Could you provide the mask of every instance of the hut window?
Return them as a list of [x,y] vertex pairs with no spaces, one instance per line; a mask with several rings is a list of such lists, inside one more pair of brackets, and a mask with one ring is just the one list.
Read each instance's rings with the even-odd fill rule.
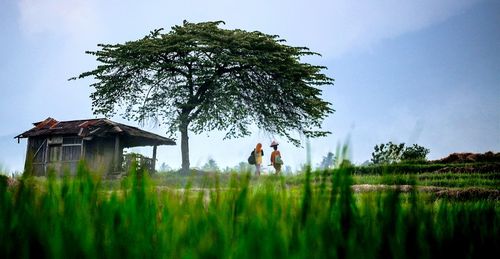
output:
[[62,160],[65,161],[77,161],[80,159],[81,155],[81,146],[63,146],[62,153]]
[[82,143],[82,138],[74,137],[64,137],[63,140],[62,144],[65,145],[81,145]]
[[70,137],[66,137],[63,139],[62,150],[62,160],[65,161],[76,161],[80,160],[82,153],[82,139],[80,138]]
[[61,145],[49,145],[49,162],[53,162],[60,161],[61,155]]

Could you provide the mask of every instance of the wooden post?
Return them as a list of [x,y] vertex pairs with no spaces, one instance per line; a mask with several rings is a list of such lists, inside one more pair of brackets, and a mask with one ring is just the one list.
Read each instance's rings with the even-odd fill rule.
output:
[[47,156],[49,156],[48,152],[49,154],[49,150],[48,139],[49,138],[48,136],[45,140],[45,148],[44,159],[43,157],[44,161],[44,176],[47,176],[48,163],[49,157]]
[[82,138],[81,145],[81,151],[80,160],[85,160],[85,142]]
[[[25,159],[24,173],[28,175],[33,176],[34,175],[34,171],[33,166],[34,159],[33,150],[35,149],[30,149],[30,144],[34,141],[30,138],[27,138],[26,161]],[[37,151],[40,149],[39,147]],[[19,138],[18,139],[19,141]]]
[[156,172],[155,168],[156,164],[156,159],[157,149],[157,145],[154,145],[153,150],[153,155],[152,160],[153,158],[152,165],[152,172],[150,173],[154,173]]
[[120,170],[120,139],[118,135],[116,135],[115,140],[114,157],[114,171],[117,172]]

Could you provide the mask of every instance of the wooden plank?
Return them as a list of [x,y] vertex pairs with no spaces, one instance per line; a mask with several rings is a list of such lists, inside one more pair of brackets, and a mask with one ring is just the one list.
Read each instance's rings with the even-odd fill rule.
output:
[[[33,157],[37,157],[36,156],[43,146],[47,140],[48,139],[45,139],[37,150],[33,156]],[[29,150],[29,145],[28,148]]]
[[45,144],[44,160],[43,172],[44,176],[47,176],[47,168],[48,160],[49,146],[48,141],[45,141],[46,145]]
[[157,146],[156,144],[153,148],[152,166],[152,172],[150,173],[155,173],[156,160],[157,150]]
[[120,139],[118,135],[116,135],[115,137],[114,160],[114,170],[115,172],[120,170],[119,166],[120,156]]
[[86,158],[86,152],[87,140],[86,142],[83,138],[82,140],[82,146],[81,151],[80,160],[85,160]]

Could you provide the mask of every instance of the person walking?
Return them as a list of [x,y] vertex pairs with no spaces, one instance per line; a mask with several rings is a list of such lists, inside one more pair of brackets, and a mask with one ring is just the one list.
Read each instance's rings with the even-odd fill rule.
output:
[[276,141],[272,141],[271,145],[270,145],[274,150],[271,154],[270,161],[271,159],[271,165],[275,168],[276,174],[277,175],[279,175],[281,172],[281,167],[283,163],[280,152],[278,149],[278,147],[279,143]]
[[264,155],[264,153],[262,149],[262,144],[260,143],[258,143],[254,151],[255,162],[256,170],[256,176],[260,176],[261,169],[262,159]]

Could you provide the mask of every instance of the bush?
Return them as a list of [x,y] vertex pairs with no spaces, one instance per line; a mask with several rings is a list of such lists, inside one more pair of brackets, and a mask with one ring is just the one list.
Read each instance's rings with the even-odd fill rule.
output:
[[429,154],[430,150],[416,144],[413,144],[413,146],[404,148],[406,149],[401,153],[401,161],[425,161],[428,154]]
[[374,152],[372,152],[372,157],[371,161],[375,164],[388,164],[397,163],[405,161],[426,161],[426,158],[430,150],[421,146],[414,144],[410,147],[405,147],[405,143],[395,144],[391,142],[386,143],[388,144],[382,144],[374,146]]

